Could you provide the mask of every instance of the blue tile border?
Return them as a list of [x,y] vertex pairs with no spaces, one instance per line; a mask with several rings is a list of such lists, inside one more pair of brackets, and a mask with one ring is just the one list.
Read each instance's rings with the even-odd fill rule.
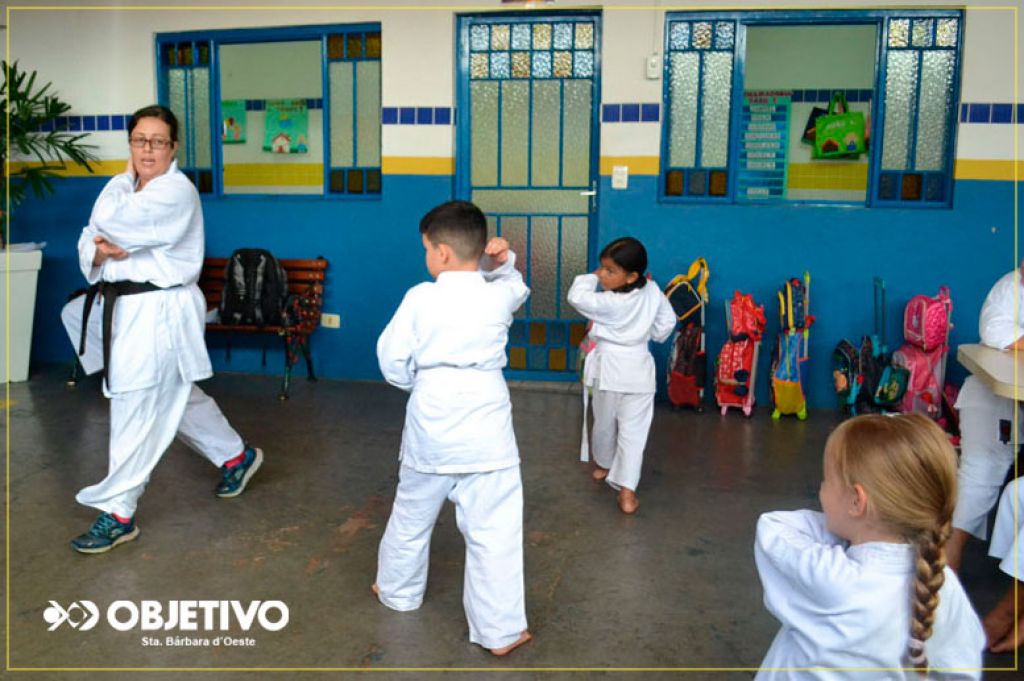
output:
[[991,109],[991,105],[986,103],[971,103],[969,107],[968,122],[971,123],[988,123],[990,119]]

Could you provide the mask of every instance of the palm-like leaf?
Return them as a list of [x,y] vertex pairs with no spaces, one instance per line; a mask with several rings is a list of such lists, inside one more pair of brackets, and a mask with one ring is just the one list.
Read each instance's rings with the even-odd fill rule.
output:
[[[51,179],[59,176],[59,171],[66,169],[69,162],[83,166],[91,173],[93,169],[89,162],[98,159],[91,151],[97,147],[83,142],[88,134],[68,131],[65,124],[58,125],[57,119],[70,111],[71,106],[60,99],[57,93],[51,91],[51,82],[37,87],[37,72],[27,73],[21,70],[16,62],[12,64],[3,63],[4,81],[0,89],[0,115],[7,124],[0,128],[0,161],[3,165],[2,184],[3,196],[10,195],[9,210],[13,210],[31,192],[40,198],[54,192]],[[7,165],[10,155],[27,162],[12,171]],[[0,246],[4,244],[6,230],[0,225]]]

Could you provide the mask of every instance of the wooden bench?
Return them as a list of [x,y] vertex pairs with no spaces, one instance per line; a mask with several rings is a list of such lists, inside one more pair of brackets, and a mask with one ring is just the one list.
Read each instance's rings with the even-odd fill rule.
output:
[[[298,362],[300,354],[305,358],[309,381],[316,381],[310,348],[310,336],[319,326],[328,261],[322,257],[314,259],[279,259],[287,275],[289,297],[285,315],[292,321],[286,325],[235,325],[220,323],[208,323],[205,331],[217,333],[221,332],[229,334],[225,355],[230,360],[230,334],[273,334],[283,337],[285,349],[285,366],[282,387],[278,397],[282,400],[288,399],[292,366]],[[228,259],[223,257],[206,257],[198,284],[206,297],[208,310],[219,309],[223,290],[225,286],[225,271]],[[263,351],[263,365],[266,366],[266,347]]]

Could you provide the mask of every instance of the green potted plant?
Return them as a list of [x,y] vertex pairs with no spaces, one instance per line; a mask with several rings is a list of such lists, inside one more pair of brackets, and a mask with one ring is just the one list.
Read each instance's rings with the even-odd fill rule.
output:
[[[89,133],[70,132],[57,119],[72,109],[51,90],[51,83],[37,86],[37,72],[23,72],[16,63],[3,62],[4,80],[0,92],[0,117],[8,123],[0,128],[3,171],[0,190],[0,254],[0,342],[9,348],[10,364],[5,353],[0,353],[0,381],[18,381],[27,379],[37,279],[42,260],[42,250],[6,248],[11,219],[29,191],[41,199],[55,191],[50,181],[71,162],[84,166],[90,173],[94,171],[88,162],[97,160],[92,151],[95,147],[82,141]],[[19,162],[14,169],[9,166],[12,154]]]

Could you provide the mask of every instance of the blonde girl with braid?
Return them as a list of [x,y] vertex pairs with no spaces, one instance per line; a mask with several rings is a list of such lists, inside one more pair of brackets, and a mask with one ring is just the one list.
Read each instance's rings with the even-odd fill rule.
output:
[[764,605],[783,624],[763,661],[756,679],[980,679],[985,638],[980,622],[955,574],[945,565],[944,544],[951,531],[951,516],[956,503],[957,458],[943,431],[925,416],[911,414],[898,416],[864,415],[844,422],[828,437],[823,458],[824,474],[819,493],[823,513],[808,510],[765,513],[758,521],[754,554],[764,590]]

